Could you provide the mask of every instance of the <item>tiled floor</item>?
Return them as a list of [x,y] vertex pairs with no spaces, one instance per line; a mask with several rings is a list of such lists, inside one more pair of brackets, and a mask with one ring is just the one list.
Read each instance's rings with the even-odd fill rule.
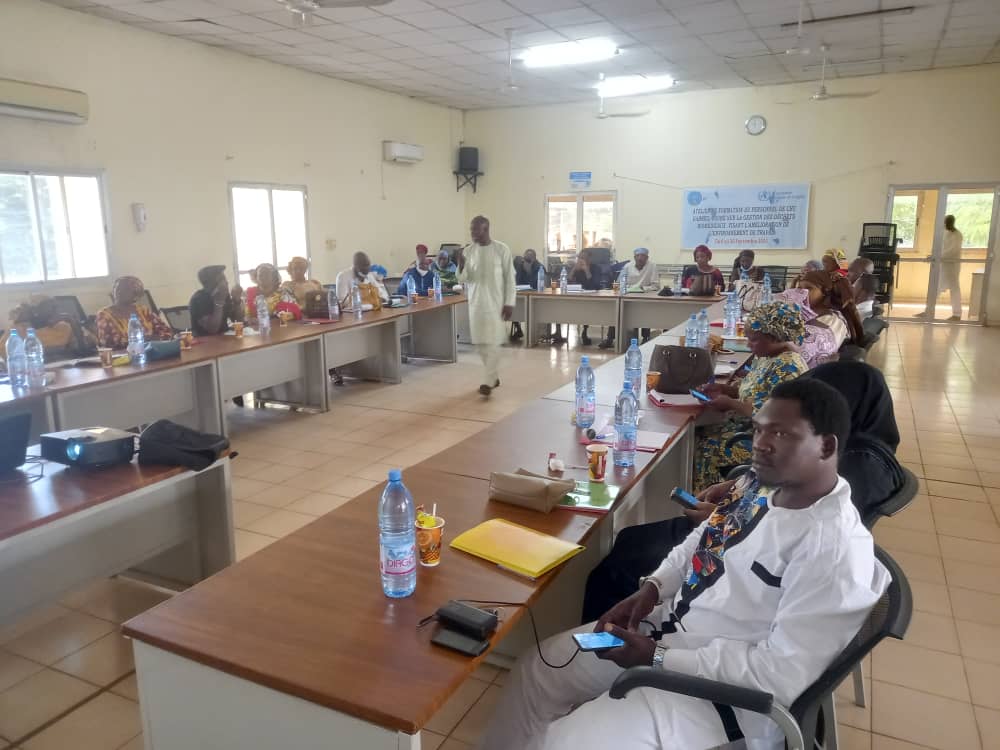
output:
[[[994,379],[1000,367],[1000,330],[894,325],[869,359],[882,368],[893,390],[902,438],[899,456],[922,477],[923,493],[903,515],[879,523],[875,536],[901,563],[913,587],[916,612],[906,641],[883,644],[865,666],[870,708],[855,708],[843,686],[837,703],[841,745],[846,750],[1000,750],[1000,382]],[[233,464],[238,556],[245,557],[380,481],[390,467],[411,465],[443,450],[570,379],[580,351],[520,348],[507,351],[502,386],[487,403],[478,396],[479,364],[473,353],[462,351],[458,365],[409,364],[399,387],[356,383],[333,390],[333,409],[325,415],[306,415],[277,410],[233,410],[236,458]],[[0,632],[0,749],[12,743],[23,750],[138,750],[143,745],[130,651],[115,626],[163,599],[164,593],[116,579],[97,584]],[[507,673],[485,665],[447,702],[425,731],[425,749],[464,750],[477,741]],[[598,363],[608,356],[592,347],[587,351]]]

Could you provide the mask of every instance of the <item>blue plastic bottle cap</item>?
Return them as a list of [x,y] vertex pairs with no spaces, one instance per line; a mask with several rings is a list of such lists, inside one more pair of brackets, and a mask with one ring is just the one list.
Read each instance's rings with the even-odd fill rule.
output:
[[632,338],[631,341],[631,345],[638,345],[638,339],[636,338]]
[[32,335],[35,334],[35,329],[33,328],[29,328],[25,331],[28,335]]
[[696,320],[696,314],[691,314],[690,319],[692,320]]
[[625,381],[623,385],[623,390],[632,390],[632,383],[629,381]]
[[589,356],[585,355],[581,357],[581,365],[589,364]]
[[397,481],[401,481],[401,470],[397,469],[393,469],[388,472],[388,477],[389,481],[393,482]]

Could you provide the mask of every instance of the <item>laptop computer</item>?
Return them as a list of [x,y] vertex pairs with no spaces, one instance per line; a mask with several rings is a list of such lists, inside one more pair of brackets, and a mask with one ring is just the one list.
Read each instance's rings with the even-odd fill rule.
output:
[[24,464],[26,460],[30,434],[31,420],[31,414],[26,412],[0,418],[0,474],[6,474],[14,471]]

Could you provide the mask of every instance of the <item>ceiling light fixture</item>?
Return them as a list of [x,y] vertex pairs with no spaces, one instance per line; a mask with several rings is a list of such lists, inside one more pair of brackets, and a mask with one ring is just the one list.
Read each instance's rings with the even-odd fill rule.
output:
[[613,41],[605,38],[595,38],[584,40],[544,45],[528,48],[521,58],[526,67],[531,68],[584,64],[606,60],[619,54],[619,49]]
[[596,85],[599,96],[603,98],[609,98],[636,95],[660,91],[671,88],[676,81],[669,75],[647,76],[635,75],[606,78]]

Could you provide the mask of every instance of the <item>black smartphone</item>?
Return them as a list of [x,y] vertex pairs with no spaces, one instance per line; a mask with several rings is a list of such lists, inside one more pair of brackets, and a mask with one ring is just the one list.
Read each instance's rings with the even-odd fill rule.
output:
[[690,493],[679,487],[675,487],[671,493],[670,498],[679,504],[686,508],[696,508],[699,501]]
[[593,633],[573,634],[573,638],[581,651],[590,652],[602,651],[622,646],[626,643],[621,639],[608,632],[597,632]]
[[695,389],[689,389],[690,394],[700,401],[705,402],[709,402],[713,399],[701,392]]

